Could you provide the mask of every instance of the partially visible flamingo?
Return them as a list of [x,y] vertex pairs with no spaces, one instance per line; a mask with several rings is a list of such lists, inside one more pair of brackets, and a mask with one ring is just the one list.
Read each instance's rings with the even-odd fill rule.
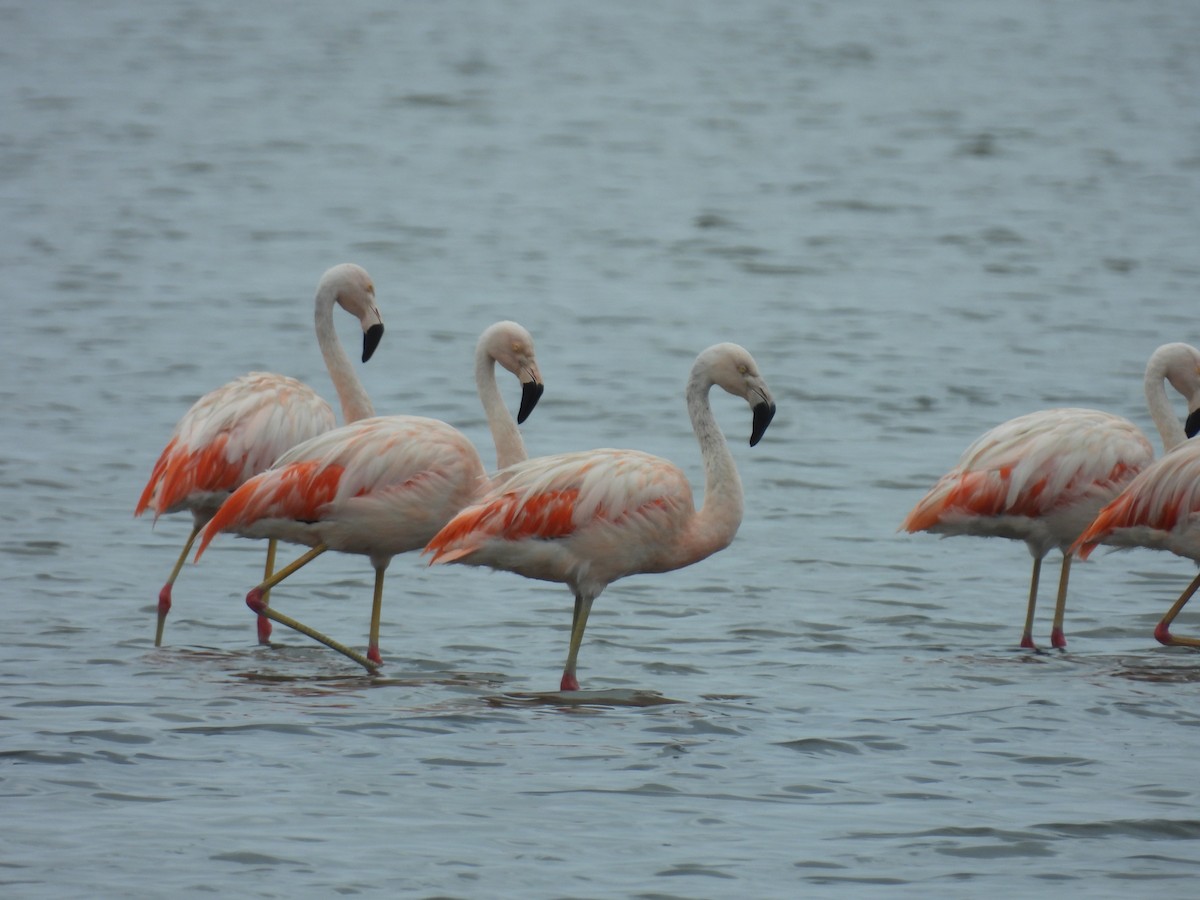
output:
[[[281,456],[271,468],[246,482],[224,504],[204,529],[196,559],[220,531],[233,531],[244,536],[275,538],[313,548],[251,590],[245,600],[251,609],[307,634],[374,671],[381,662],[379,632],[384,573],[394,555],[423,547],[455,513],[476,498],[488,483],[480,455],[465,435],[442,421],[416,416],[385,416],[365,419],[310,439]],[[266,591],[327,550],[368,556],[376,573],[368,649],[366,657],[265,606]],[[499,467],[527,458],[518,426],[530,414],[544,389],[530,333],[513,321],[492,324],[479,339],[474,360],[477,388],[491,428]],[[497,363],[517,376],[522,385],[522,402],[515,422],[505,406],[494,377]]]
[[730,545],[743,518],[743,490],[732,455],[710,408],[709,392],[713,384],[748,401],[754,411],[750,446],[757,445],[774,415],[776,406],[752,356],[743,348],[730,342],[706,348],[695,360],[686,389],[687,406],[700,447],[706,478],[704,506],[697,512],[686,475],[670,461],[635,450],[602,449],[535,458],[499,471],[490,490],[446,525],[426,546],[432,564],[454,562],[510,571],[535,579],[566,583],[576,596],[567,658],[560,684],[561,691],[578,691],[577,657],[593,602],[611,582],[632,574],[665,572],[688,566]]
[[[1085,560],[1100,543],[1120,548],[1141,547],[1166,550],[1200,564],[1200,443],[1190,441],[1166,454],[1141,472],[1118,497],[1102,509],[1091,524],[1071,546],[1070,550]],[[1200,647],[1200,639],[1173,635],[1170,631],[1171,624],[1200,586],[1200,575],[1197,575],[1155,627],[1154,636],[1161,644]],[[1200,430],[1200,415],[1192,414],[1187,421],[1186,432],[1190,439]]]
[[[1105,504],[1118,495],[1153,459],[1153,445],[1134,424],[1123,418],[1091,409],[1066,408],[1045,410],[1014,418],[986,432],[966,449],[956,466],[941,478],[910,512],[900,527],[907,532],[927,531],[947,535],[997,536],[1025,541],[1034,561],[1025,623],[1020,646],[1035,650],[1032,630],[1042,558],[1056,546],[1064,553],[1051,636],[1052,647],[1066,648],[1063,623],[1071,557],[1069,548]],[[1147,363],[1143,386],[1149,410],[1167,452],[1186,439],[1182,425],[1172,412],[1163,379],[1187,399],[1189,413],[1200,407],[1200,351],[1184,343],[1171,343],[1157,348]]]
[[[173,586],[197,535],[229,495],[252,476],[266,469],[280,454],[300,442],[337,426],[332,407],[311,388],[290,376],[251,371],[200,397],[179,421],[158,460],[135,508],[136,517],[151,508],[156,522],[161,514],[190,510],[194,526],[159,596],[155,646],[161,645],[166,616],[171,608]],[[348,422],[374,415],[371,402],[336,334],[331,312],[335,303],[359,319],[364,333],[362,359],[367,362],[380,342],[384,328],[376,303],[374,285],[366,270],[348,262],[326,270],[317,286],[314,317],[317,340],[340,400],[344,420]],[[259,638],[264,644],[270,636],[270,621],[259,617]],[[266,569],[268,576],[274,564],[275,540],[268,544]]]

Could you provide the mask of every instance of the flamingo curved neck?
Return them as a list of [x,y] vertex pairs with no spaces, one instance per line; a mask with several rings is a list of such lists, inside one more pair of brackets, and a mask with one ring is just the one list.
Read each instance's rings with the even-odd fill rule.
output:
[[374,409],[366,390],[336,334],[332,312],[336,294],[334,287],[322,285],[317,296],[315,306],[315,327],[318,343],[328,371],[337,393],[342,410],[343,424],[374,416]]
[[1166,366],[1164,361],[1156,356],[1151,359],[1145,374],[1144,389],[1148,409],[1161,438],[1164,454],[1187,440],[1183,426],[1172,409],[1165,387],[1166,374]]
[[735,536],[743,517],[744,503],[743,487],[727,442],[712,412],[708,394],[714,382],[702,372],[694,371],[687,386],[687,407],[700,448],[705,472],[705,494],[702,507],[696,514],[684,542],[692,561],[703,558],[729,545]]
[[505,404],[497,385],[495,370],[495,361],[484,347],[480,346],[476,350],[475,373],[478,393],[484,409],[496,449],[497,468],[504,468],[527,459],[527,453],[519,428]]

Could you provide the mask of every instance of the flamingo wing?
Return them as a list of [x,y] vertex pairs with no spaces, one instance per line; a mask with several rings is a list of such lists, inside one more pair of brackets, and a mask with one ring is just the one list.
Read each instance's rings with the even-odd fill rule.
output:
[[634,528],[652,523],[669,530],[668,520],[678,520],[695,511],[690,486],[680,469],[665,459],[636,451],[603,449],[537,458],[500,470],[484,497],[455,516],[425,548],[432,554],[431,563],[451,562],[471,554],[488,541],[520,542],[526,540],[552,541],[576,536],[587,529]]
[[156,517],[183,506],[195,494],[226,494],[269,466],[283,451],[336,425],[335,417],[330,405],[301,381],[270,373],[248,373],[205,395],[185,413],[156,463],[134,511],[138,515],[153,507]]
[[1153,460],[1153,448],[1139,429],[1127,420],[1098,411],[1082,409],[1054,409],[1018,417],[988,431],[967,448],[955,468],[940,479],[904,520],[901,528],[910,532],[935,529],[948,520],[969,516],[987,517],[1010,516],[1038,518],[1103,494],[1113,495]]

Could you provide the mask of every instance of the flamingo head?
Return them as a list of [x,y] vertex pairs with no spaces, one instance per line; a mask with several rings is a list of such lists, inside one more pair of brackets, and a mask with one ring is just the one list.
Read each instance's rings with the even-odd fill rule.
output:
[[322,277],[318,291],[329,290],[333,292],[336,303],[360,320],[364,336],[362,362],[368,362],[379,344],[384,332],[384,326],[376,301],[374,284],[369,274],[361,267],[350,263],[345,263],[329,268]]
[[700,354],[693,370],[693,374],[702,374],[712,384],[719,386],[732,395],[741,397],[749,403],[753,412],[753,419],[750,445],[754,446],[760,441],[776,412],[776,406],[770,391],[751,354],[738,344],[722,343],[709,348]]
[[[1153,353],[1147,366],[1147,380],[1153,380],[1165,378],[1172,388],[1187,399],[1188,414],[1196,414],[1200,407],[1200,350],[1186,343],[1177,342],[1163,345]],[[1190,429],[1187,436],[1191,437],[1196,431]]]
[[479,348],[484,351],[485,355],[516,376],[522,385],[522,397],[517,416],[517,423],[523,423],[533,410],[544,392],[544,386],[536,358],[532,336],[523,326],[511,321],[502,321],[494,324],[484,331],[479,340]]

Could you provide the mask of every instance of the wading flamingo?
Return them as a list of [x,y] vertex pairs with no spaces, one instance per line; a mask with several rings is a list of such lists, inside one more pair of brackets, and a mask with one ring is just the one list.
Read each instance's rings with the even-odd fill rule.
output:
[[[229,530],[248,537],[270,537],[313,548],[263,581],[247,594],[246,605],[339,651],[374,673],[380,663],[379,632],[384,573],[394,555],[423,548],[440,528],[487,487],[487,475],[477,450],[462,433],[440,420],[414,416],[385,416],[361,420],[301,443],[280,457],[271,468],[249,480],[228,499],[204,529],[196,556],[197,560],[217,533]],[[265,592],[327,550],[368,556],[376,573],[367,657],[264,605]],[[518,423],[525,421],[544,389],[530,333],[517,323],[504,321],[488,327],[478,341],[475,358],[476,383],[495,443],[500,468],[527,458]],[[522,385],[522,400],[516,422],[503,403],[495,378],[495,363],[516,375]]]
[[[1153,447],[1143,433],[1127,419],[1091,409],[1066,408],[1045,410],[1014,418],[988,431],[968,447],[957,464],[915,506],[900,527],[907,532],[927,531],[947,535],[997,536],[1025,541],[1034,560],[1026,616],[1020,646],[1035,650],[1032,631],[1042,559],[1054,547],[1064,553],[1051,635],[1052,647],[1065,648],[1063,621],[1071,558],[1069,548],[1105,504],[1118,495],[1153,459]],[[1147,363],[1143,384],[1149,411],[1167,452],[1186,439],[1183,427],[1172,411],[1163,379],[1187,399],[1189,413],[1200,407],[1200,351],[1186,344],[1172,342],[1156,349]]]
[[[1070,549],[1085,560],[1100,542],[1122,549],[1136,547],[1167,550],[1200,564],[1200,443],[1192,440],[1161,457],[1142,471],[1117,498],[1105,506]],[[1154,636],[1161,644],[1200,647],[1200,639],[1171,635],[1170,625],[1200,586],[1200,575],[1197,575],[1170,608],[1155,628]],[[1200,415],[1194,414],[1187,419],[1186,432],[1190,439],[1200,430]]]
[[[231,493],[252,476],[266,469],[281,453],[304,440],[334,428],[337,423],[331,406],[308,386],[293,378],[272,373],[250,372],[204,395],[182,416],[157,462],[136,506],[135,516],[152,508],[155,521],[163,514],[190,509],[194,526],[159,596],[155,646],[161,645],[166,616],[171,608],[172,589],[197,535]],[[374,285],[366,270],[346,262],[325,271],[316,288],[314,320],[318,344],[340,400],[344,421],[349,422],[375,414],[368,396],[336,334],[331,311],[335,303],[360,320],[364,335],[362,360],[369,361],[385,330],[376,303]],[[259,617],[259,640],[266,644],[270,634],[269,620]],[[266,572],[269,577],[273,565],[276,546],[273,538],[268,545]]]
[[709,392],[713,384],[748,401],[754,411],[750,446],[756,446],[776,412],[772,396],[751,355],[737,344],[725,343],[706,348],[695,360],[686,389],[687,406],[706,470],[704,507],[697,513],[687,476],[671,461],[635,450],[602,449],[535,458],[500,471],[486,495],[453,518],[426,546],[432,564],[453,562],[511,571],[530,578],[565,583],[575,594],[575,603],[567,657],[559,689],[578,691],[577,658],[592,604],[609,583],[632,574],[666,572],[693,564],[730,545],[743,516],[743,490],[732,455],[710,408]]

